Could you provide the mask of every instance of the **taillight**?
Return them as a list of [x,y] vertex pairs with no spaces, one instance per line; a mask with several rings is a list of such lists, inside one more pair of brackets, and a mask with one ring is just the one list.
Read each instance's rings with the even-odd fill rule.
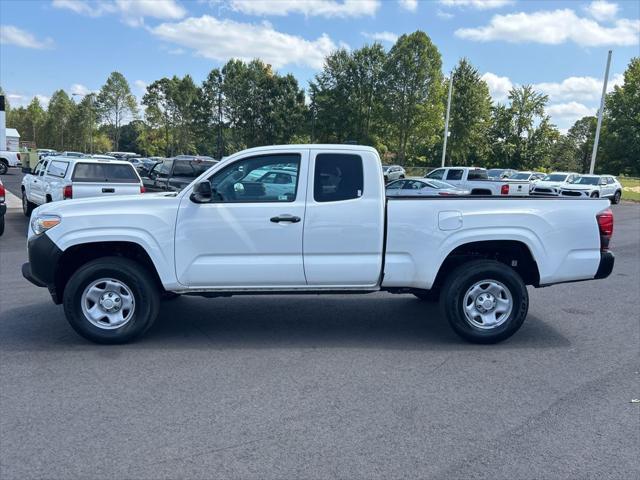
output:
[[1,183],[0,185],[0,203],[3,203],[5,200],[5,188]]
[[613,233],[614,223],[614,219],[612,210],[608,208],[609,209],[604,210],[596,215],[598,225],[600,234],[600,242],[601,250],[604,251],[608,250],[609,245],[611,237]]
[[142,185],[140,187],[140,193],[142,194],[146,192],[146,188]]
[[73,193],[72,186],[70,185],[68,185],[63,188],[63,199],[72,199]]
[[508,195],[509,193],[509,184],[503,184],[501,187],[501,195]]

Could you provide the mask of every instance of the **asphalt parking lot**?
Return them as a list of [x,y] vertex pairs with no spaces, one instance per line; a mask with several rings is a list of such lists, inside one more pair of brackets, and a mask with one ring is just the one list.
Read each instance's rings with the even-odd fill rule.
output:
[[[20,266],[26,260],[25,235],[27,220],[19,210],[9,210],[5,235],[0,238],[0,479],[56,478],[240,478],[244,479],[301,478],[639,478],[640,404],[630,402],[640,397],[640,204],[623,204],[613,207],[616,221],[612,245],[617,264],[610,279],[530,290],[531,309],[522,330],[499,346],[466,345],[452,333],[437,308],[406,295],[237,297],[216,299],[182,298],[165,303],[155,327],[140,342],[123,346],[97,346],[82,339],[68,326],[61,307],[53,305],[46,290],[33,286],[21,278]],[[19,192],[19,173],[2,176],[12,193]]]

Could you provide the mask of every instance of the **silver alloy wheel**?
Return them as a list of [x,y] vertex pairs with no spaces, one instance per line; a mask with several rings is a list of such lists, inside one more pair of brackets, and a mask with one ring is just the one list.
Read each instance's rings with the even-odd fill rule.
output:
[[132,293],[128,286],[119,280],[108,278],[101,278],[90,283],[85,289],[81,297],[81,304],[83,313],[89,322],[98,328],[110,330],[121,327],[130,321],[133,316],[135,309],[135,301]]
[[503,324],[509,317],[513,308],[513,298],[511,293],[507,287],[502,283],[496,280],[482,280],[474,284],[469,288],[464,296],[463,307],[466,319],[471,325],[477,328],[487,330],[495,328]]

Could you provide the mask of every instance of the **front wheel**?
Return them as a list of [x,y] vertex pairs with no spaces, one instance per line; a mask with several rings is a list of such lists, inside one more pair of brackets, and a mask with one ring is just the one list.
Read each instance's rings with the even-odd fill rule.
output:
[[7,173],[8,169],[8,164],[6,161],[2,160],[0,160],[0,175],[3,175]]
[[31,214],[36,205],[28,200],[26,193],[23,189],[22,192],[22,206],[23,214],[29,218]]
[[611,201],[612,204],[619,204],[621,199],[621,193],[620,191],[616,191]]
[[599,198],[599,193],[597,192],[593,192],[592,194],[591,192],[590,198]]
[[73,329],[83,337],[96,343],[109,344],[125,343],[138,338],[150,328],[158,314],[160,296],[158,287],[146,268],[134,261],[119,257],[105,257],[87,263],[74,273],[64,289],[63,301],[66,317]]
[[440,300],[442,309],[454,331],[468,342],[486,344],[499,342],[510,337],[522,326],[528,311],[528,293],[522,278],[509,266],[493,260],[476,260],[462,265],[453,271],[446,280]]

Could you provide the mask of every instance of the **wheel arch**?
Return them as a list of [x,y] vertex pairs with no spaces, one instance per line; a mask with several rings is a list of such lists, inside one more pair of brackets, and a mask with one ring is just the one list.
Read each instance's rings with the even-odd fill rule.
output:
[[432,289],[440,288],[443,284],[449,273],[459,266],[469,261],[481,259],[489,259],[496,260],[514,269],[522,278],[526,285],[540,286],[540,275],[539,268],[531,249],[523,240],[511,240],[487,240],[467,242],[457,246],[451,250],[442,261],[434,280]]
[[52,294],[56,303],[62,302],[65,287],[73,274],[84,265],[93,260],[105,257],[116,256],[130,259],[138,263],[150,272],[159,289],[165,291],[157,268],[149,254],[141,244],[131,241],[101,241],[99,242],[82,243],[71,246],[63,251],[58,261],[54,276],[55,293]]

